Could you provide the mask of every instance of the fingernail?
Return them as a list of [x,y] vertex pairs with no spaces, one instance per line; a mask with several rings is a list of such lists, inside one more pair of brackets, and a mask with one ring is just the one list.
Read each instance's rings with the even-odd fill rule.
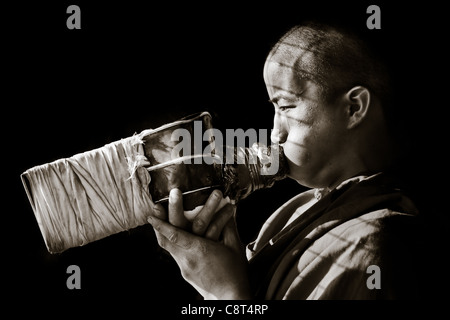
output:
[[213,191],[213,195],[216,199],[220,199],[224,196],[222,196],[222,192],[219,190],[217,189]]
[[169,193],[169,201],[172,200],[172,201],[178,199],[180,193],[179,189],[178,189],[174,188],[176,189],[171,189]]

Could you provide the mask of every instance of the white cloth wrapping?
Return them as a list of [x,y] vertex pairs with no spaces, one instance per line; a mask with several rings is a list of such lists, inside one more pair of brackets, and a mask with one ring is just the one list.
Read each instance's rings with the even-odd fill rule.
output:
[[154,207],[148,188],[150,181],[150,173],[142,166],[150,164],[144,154],[141,138],[152,131],[147,129],[140,134],[108,144],[103,147],[87,152],[32,168],[24,172],[21,177],[48,250],[52,253],[57,253],[76,246],[81,246],[104,237],[145,224]]

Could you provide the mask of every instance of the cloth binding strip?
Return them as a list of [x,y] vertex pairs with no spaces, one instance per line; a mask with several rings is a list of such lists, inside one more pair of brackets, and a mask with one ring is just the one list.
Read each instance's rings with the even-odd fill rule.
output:
[[145,130],[140,134],[108,144],[103,147],[32,168],[24,172],[21,177],[46,245],[49,252],[54,253],[62,252],[71,247],[81,246],[104,237],[145,224],[154,207],[148,188],[150,181],[150,174],[144,166],[150,165],[144,154],[142,143],[142,137],[149,134],[153,130]]

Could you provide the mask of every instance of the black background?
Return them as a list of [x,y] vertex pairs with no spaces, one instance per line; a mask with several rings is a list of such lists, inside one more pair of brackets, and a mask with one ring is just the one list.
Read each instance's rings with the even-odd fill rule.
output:
[[[48,2],[36,1],[31,3],[20,2],[12,6],[3,6],[3,39],[2,165],[4,177],[2,264],[7,295],[13,300],[25,303],[38,302],[45,306],[57,305],[63,302],[78,306],[105,298],[128,305],[144,300],[156,311],[160,301],[186,301],[198,299],[197,293],[182,278],[176,264],[158,248],[152,229],[147,225],[56,255],[48,254],[19,177],[28,168],[99,147],[149,128],[153,128],[199,111],[210,111],[216,128],[271,128],[273,112],[262,77],[262,70],[266,56],[271,47],[288,28],[307,19],[317,19],[353,26],[370,39],[374,48],[387,58],[396,82],[398,114],[403,123],[404,149],[400,168],[420,208],[427,216],[421,237],[425,239],[423,299],[443,297],[432,290],[445,287],[447,270],[444,263],[448,251],[443,241],[449,230],[445,197],[447,180],[447,72],[445,14],[442,6],[428,2],[418,5],[411,3],[390,4],[384,1],[330,2],[308,3],[304,1],[276,2],[269,5],[225,2],[144,4],[130,1],[113,2],[63,1]],[[242,240],[247,242],[254,238],[264,219],[286,200],[304,189],[292,181],[286,179],[269,190],[257,192],[240,204],[238,211]],[[81,30],[68,30],[66,9],[72,3],[81,7]],[[372,3],[381,7],[381,30],[368,30],[366,9]],[[81,267],[81,290],[67,290],[67,267],[73,264]]]

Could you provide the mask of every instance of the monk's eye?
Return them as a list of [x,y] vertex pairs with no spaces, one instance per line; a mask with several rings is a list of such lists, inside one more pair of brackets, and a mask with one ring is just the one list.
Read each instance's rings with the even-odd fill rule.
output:
[[281,111],[284,111],[295,108],[297,106],[293,105],[288,105],[284,106],[280,106],[277,108]]

